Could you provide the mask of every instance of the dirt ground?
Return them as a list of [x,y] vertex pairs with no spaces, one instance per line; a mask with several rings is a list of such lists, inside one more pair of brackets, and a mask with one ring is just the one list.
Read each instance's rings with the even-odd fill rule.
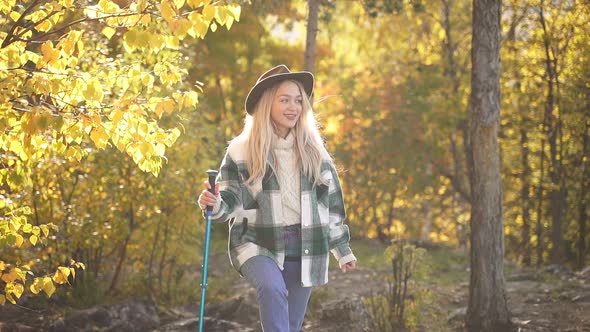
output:
[[[583,272],[574,273],[554,267],[538,270],[534,269],[526,270],[513,266],[506,278],[506,295],[513,322],[519,332],[590,332],[590,267]],[[359,325],[351,324],[350,318],[342,317],[342,312],[327,316],[325,310],[332,310],[330,304],[339,304],[358,301],[384,291],[388,287],[382,276],[388,271],[361,266],[357,271],[345,273],[335,270],[330,271],[330,281],[327,285],[314,289],[303,328],[304,332],[320,331],[325,332],[361,332]],[[429,312],[425,313],[420,324],[411,331],[445,331],[460,332],[465,331],[464,322],[468,298],[468,282],[461,281],[452,286],[444,286],[428,284],[423,285],[432,294]],[[254,291],[243,279],[233,286],[245,296],[250,305],[256,307]],[[465,272],[465,279],[469,278],[467,266],[455,266],[454,268]],[[257,321],[248,326],[258,332],[262,331]],[[432,271],[434,276],[445,271]],[[373,331],[366,327],[364,331]]]
[[[506,295],[513,322],[520,332],[590,332],[590,268],[575,273],[563,268],[549,267],[541,269],[524,269],[511,265],[506,276]],[[330,281],[327,285],[314,289],[304,324],[303,332],[346,332],[376,331],[366,327],[368,317],[361,307],[369,297],[382,293],[388,288],[383,278],[389,272],[383,269],[369,267],[361,265],[355,272],[342,273],[336,269],[330,271]],[[421,305],[422,314],[416,325],[406,331],[465,331],[464,321],[468,298],[468,266],[454,264],[431,272],[429,277],[420,285],[429,292],[429,302]],[[239,278],[227,263],[225,254],[215,254],[210,258],[214,267],[211,272],[211,279],[226,277],[233,282],[225,289],[217,290],[218,294],[239,295],[241,303],[239,307],[243,320],[241,323],[257,332],[262,331],[256,316],[257,311],[254,291],[243,278]],[[64,314],[59,302],[55,302],[46,310],[34,310],[25,303],[21,306],[6,305],[0,308],[0,332],[15,331],[43,331],[48,322]],[[211,303],[211,313],[217,305],[218,318],[239,321],[239,315],[231,310],[225,312],[229,317],[223,317],[223,303]],[[450,276],[450,280],[445,283],[428,281],[442,279],[446,276]],[[186,312],[197,313],[196,307],[185,307]],[[2,328],[6,323],[10,323],[11,329]],[[212,300],[215,292],[212,288]],[[360,311],[352,314],[348,311]]]
[[[506,279],[506,295],[513,322],[519,332],[590,332],[590,268],[578,273],[566,272],[556,268],[541,270],[528,270],[515,269]],[[415,330],[422,331],[465,331],[464,321],[468,298],[468,282],[462,282],[455,286],[426,286],[435,296],[438,306],[437,327],[425,322]],[[370,296],[380,285],[382,290],[386,286],[378,281],[382,272],[362,268],[352,273],[334,273],[329,285],[329,297],[363,297]],[[337,321],[321,320],[321,312],[310,312],[304,331],[350,331],[345,324]]]

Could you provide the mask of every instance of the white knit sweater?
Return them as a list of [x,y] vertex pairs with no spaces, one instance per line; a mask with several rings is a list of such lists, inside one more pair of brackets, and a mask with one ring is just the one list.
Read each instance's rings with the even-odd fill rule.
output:
[[294,148],[294,136],[291,131],[285,139],[279,137],[275,135],[273,142],[272,147],[277,163],[277,176],[280,187],[283,210],[283,219],[285,225],[293,225],[301,223],[301,211],[300,198],[301,194],[300,187],[300,168],[296,156]]

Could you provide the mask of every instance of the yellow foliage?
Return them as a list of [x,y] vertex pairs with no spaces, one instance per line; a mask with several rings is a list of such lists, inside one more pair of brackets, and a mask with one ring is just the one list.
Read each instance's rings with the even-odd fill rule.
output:
[[191,107],[191,108],[195,107],[198,102],[198,93],[195,91],[190,91],[186,93],[185,94],[183,100],[183,107]]
[[109,26],[108,26],[104,28],[103,28],[101,32],[109,39],[111,39],[116,32],[117,31]]
[[53,283],[52,278],[48,277],[44,277],[43,279],[43,283],[42,290],[46,293],[48,297],[51,297],[53,293],[54,293],[56,289]]
[[189,19],[192,23],[193,25],[193,34],[197,36],[197,37],[204,38],[208,31],[209,27],[209,22],[200,14],[196,12],[194,12],[189,15]]
[[59,0],[58,3],[62,6],[67,8],[71,7],[74,3],[74,0]]
[[50,30],[53,26],[51,22],[48,20],[46,20],[36,25],[35,28],[38,31],[42,32],[46,32]]
[[[6,27],[0,34],[0,91],[0,107],[3,129],[0,133],[0,149],[3,153],[3,167],[0,171],[0,215],[0,245],[20,249],[35,246],[47,256],[49,251],[43,247],[58,229],[55,225],[29,221],[32,211],[28,206],[31,196],[23,197],[23,193],[30,193],[48,183],[43,179],[33,181],[34,169],[55,163],[76,163],[87,157],[92,159],[95,151],[113,146],[132,158],[140,170],[156,175],[160,172],[167,150],[180,137],[179,122],[172,115],[187,108],[194,108],[198,102],[198,94],[185,84],[186,70],[181,68],[181,42],[187,38],[204,38],[210,26],[224,25],[228,28],[240,18],[239,6],[228,6],[219,2],[188,0],[134,0],[82,2],[71,0],[24,2],[17,4],[16,0],[0,1],[0,14]],[[0,304],[17,302],[26,287],[34,294],[45,292],[49,297],[56,291],[55,284],[68,284],[68,277],[75,277],[75,268],[86,268],[81,262],[73,262],[67,267],[58,267],[54,273],[36,278],[28,285],[26,278],[30,268],[0,262],[0,279],[7,285],[0,293]],[[55,198],[63,188],[47,187],[40,199]],[[115,44],[125,53],[114,57],[112,51]]]
[[175,11],[173,7],[174,3],[169,0],[162,0],[160,5],[160,9],[162,17],[168,22],[172,22],[176,15]]
[[30,286],[29,288],[33,294],[38,294],[43,288],[43,278],[35,278],[33,282]]
[[94,78],[87,82],[86,84],[86,88],[83,92],[83,95],[87,101],[95,101],[100,102],[103,100],[104,94],[101,83],[98,79]]
[[168,114],[174,112],[176,108],[176,104],[173,99],[165,98],[163,99],[162,99],[158,102],[157,103],[155,107],[154,112],[159,119],[163,114]]
[[2,273],[0,277],[0,280],[4,281],[5,283],[9,284],[15,281],[18,277],[18,275],[16,269],[12,268],[14,269],[10,269],[8,273]]
[[97,148],[101,148],[101,149],[106,147],[108,143],[109,135],[102,125],[98,124],[97,126],[93,128],[90,134],[90,136],[92,140],[95,144]]
[[198,8],[211,2],[210,1],[210,0],[205,1],[201,0],[187,0],[188,5],[194,9]]
[[211,5],[205,5],[202,11],[202,14],[205,20],[211,22],[215,16],[217,11],[216,12],[216,7]]
[[22,235],[18,234],[16,235],[16,239],[15,246],[18,248],[20,248],[24,242],[24,237]]
[[16,0],[6,0],[1,2],[0,3],[0,11],[1,11],[5,14],[9,14],[12,10],[16,3]]
[[59,50],[56,50],[53,46],[53,42],[49,41],[42,44],[41,49],[43,57],[43,61],[47,62],[48,63],[57,61],[59,58]]
[[14,304],[16,304],[16,299],[13,297],[20,298],[24,290],[24,286],[22,284],[18,283],[7,283],[4,290],[6,299],[10,302]]
[[[179,18],[181,19],[176,19],[172,22],[171,22],[170,26],[175,35],[181,40],[184,39],[191,29],[192,28],[192,24],[188,19],[184,18]],[[196,36],[192,35],[190,35],[194,37]]]

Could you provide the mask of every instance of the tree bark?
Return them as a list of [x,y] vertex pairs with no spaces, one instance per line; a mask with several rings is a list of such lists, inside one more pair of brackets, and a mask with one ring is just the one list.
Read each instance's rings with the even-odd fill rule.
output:
[[523,116],[520,133],[521,137],[522,161],[522,165],[523,169],[521,175],[521,204],[522,224],[521,241],[523,250],[522,255],[522,264],[530,267],[532,254],[530,242],[531,240],[530,207],[531,198],[530,195],[530,178],[532,171],[529,162],[529,150],[528,145],[529,143],[527,133],[526,123],[528,123],[525,116]]
[[164,230],[162,246],[162,252],[160,258],[158,273],[158,285],[160,292],[163,288],[163,284],[164,280],[163,273],[166,267],[166,261],[168,248],[169,236],[169,228],[170,230],[169,222],[169,218],[166,217],[164,223]]
[[113,277],[112,277],[108,292],[112,294],[116,290],[116,286],[118,282],[123,265],[123,264],[126,259],[128,245],[133,231],[135,228],[135,212],[133,207],[133,203],[130,203],[128,211],[129,229],[127,234],[124,240],[121,244],[119,250],[119,258],[115,270]]
[[[531,179],[532,171],[529,160],[530,156],[529,139],[530,124],[531,120],[527,114],[527,110],[523,110],[520,115],[520,136],[521,162],[522,170],[520,174],[521,188],[520,206],[521,210],[522,223],[520,243],[523,250],[520,258],[523,265],[530,266],[532,259],[531,232],[531,217],[530,212],[532,207],[531,196]],[[510,27],[508,31],[506,39],[510,41],[509,48],[513,61],[512,65],[513,71],[512,72],[515,82],[515,110],[521,110],[521,96],[520,92],[521,84],[521,68],[522,64],[519,55],[519,50],[516,45],[517,41],[516,37],[518,28],[528,9],[528,5],[519,10],[513,3],[510,9],[513,12],[511,16]]]
[[[587,211],[589,202],[588,197],[588,188],[590,185],[590,165],[588,165],[588,156],[590,152],[590,103],[586,107],[586,119],[585,128],[583,136],[582,170],[581,188],[580,192],[578,225],[577,256],[577,268],[582,269],[585,265],[587,248],[586,243],[587,225],[588,215]],[[587,100],[590,100],[590,93],[588,93]]]
[[160,214],[160,219],[158,223],[157,221],[156,231],[154,237],[152,246],[149,259],[148,262],[148,278],[149,288],[152,293],[154,293],[153,271],[153,267],[155,256],[156,251],[158,247],[160,235],[160,231],[162,220],[162,214]]
[[[451,0],[442,0],[442,16],[440,24],[443,28],[445,33],[445,37],[443,41],[442,54],[444,61],[444,74],[447,78],[451,86],[451,98],[458,101],[460,98],[459,90],[461,82],[459,75],[459,66],[456,60],[456,52],[457,46],[454,42],[453,33],[451,18]],[[469,193],[465,183],[465,171],[463,167],[464,160],[460,156],[459,150],[456,138],[458,131],[463,131],[462,127],[465,121],[460,121],[449,135],[453,164],[452,178],[450,177],[453,187],[466,201],[470,201]]]
[[[541,148],[539,152],[540,164],[540,172],[537,189],[536,225],[536,236],[537,240],[536,251],[537,258],[536,263],[537,266],[541,266],[544,260],[543,257],[544,248],[543,235],[544,231],[543,220],[543,212],[542,205],[543,207],[544,181],[545,171],[544,167],[545,163],[545,140],[543,137],[541,140]],[[546,120],[544,123],[543,127],[545,127]]]
[[557,264],[562,264],[565,257],[565,250],[563,238],[563,210],[565,203],[565,189],[562,184],[562,178],[563,170],[562,161],[559,157],[557,141],[560,128],[560,120],[555,114],[555,85],[557,81],[557,72],[555,54],[552,55],[550,40],[546,25],[544,11],[544,1],[540,2],[539,18],[543,31],[543,38],[545,53],[547,92],[545,107],[545,111],[548,120],[547,133],[547,140],[549,144],[550,157],[549,177],[552,183],[549,193],[551,217],[552,222],[551,227],[551,234],[552,248],[550,258],[552,263]]
[[308,8],[309,8],[307,24],[306,47],[304,58],[304,70],[309,72],[314,73],[315,69],[316,38],[318,29],[318,20],[319,0],[308,0]]
[[500,112],[499,55],[501,35],[500,23],[501,7],[501,0],[473,0],[473,27],[471,56],[472,60],[469,131],[471,146],[471,153],[469,160],[474,173],[470,181],[472,190],[471,223],[471,271],[466,325],[469,331],[487,332],[496,331],[511,331],[515,329],[510,321],[505,292],[504,269],[503,265],[504,251],[504,241],[502,211],[502,187],[498,133],[500,121]]

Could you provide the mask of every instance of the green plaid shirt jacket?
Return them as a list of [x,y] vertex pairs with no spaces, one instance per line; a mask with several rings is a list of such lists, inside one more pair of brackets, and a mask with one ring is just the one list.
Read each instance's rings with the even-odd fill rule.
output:
[[[229,235],[228,248],[231,264],[239,272],[242,265],[253,256],[262,255],[272,258],[282,271],[285,258],[284,227],[281,219],[282,207],[279,183],[272,166],[274,161],[269,157],[265,176],[256,183],[246,184],[249,174],[245,161],[245,146],[243,142],[233,141],[229,146],[221,165],[218,180],[220,184],[220,196],[213,210],[211,222],[220,222],[229,221]],[[321,166],[321,175],[326,185],[316,185],[301,172],[301,254],[302,272],[301,279],[303,287],[319,286],[328,282],[329,252],[333,254],[341,266],[356,259],[349,245],[350,236],[348,226],[343,223],[346,215],[341,187],[336,170],[329,156],[324,157]]]

